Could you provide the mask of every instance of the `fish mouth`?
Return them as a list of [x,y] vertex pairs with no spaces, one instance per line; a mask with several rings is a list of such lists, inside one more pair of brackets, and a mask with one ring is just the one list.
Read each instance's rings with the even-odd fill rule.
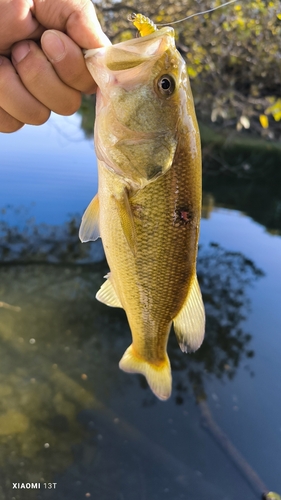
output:
[[147,36],[124,41],[111,46],[104,47],[95,49],[91,49],[84,51],[84,56],[87,64],[89,59],[93,60],[94,58],[98,64],[98,59],[102,57],[104,65],[109,71],[122,71],[134,68],[149,60],[155,56],[159,57],[167,49],[167,45],[171,43],[174,47],[174,30],[170,27],[165,27]]

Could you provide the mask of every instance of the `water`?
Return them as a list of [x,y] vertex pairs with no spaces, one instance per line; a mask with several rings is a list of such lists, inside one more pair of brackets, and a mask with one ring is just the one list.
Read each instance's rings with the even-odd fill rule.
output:
[[[8,205],[15,207],[23,206],[28,207],[30,216],[35,216],[37,222],[46,222],[51,224],[64,222],[67,215],[79,211],[83,211],[97,189],[97,173],[95,168],[96,162],[93,152],[94,148],[91,140],[86,140],[83,132],[79,127],[81,120],[80,115],[75,115],[67,119],[53,114],[51,119],[42,127],[25,127],[14,134],[1,136],[2,159],[1,164],[1,182],[0,191],[1,207]],[[52,197],[48,196],[52,192]]]
[[[280,310],[281,288],[281,239],[273,216],[267,230],[259,221],[264,212],[253,211],[254,220],[240,211],[238,195],[234,200],[233,181],[226,182],[219,177],[204,182],[205,191],[198,268],[207,314],[206,341],[195,355],[181,354],[172,331],[168,347],[173,373],[173,395],[166,404],[155,399],[142,377],[125,374],[118,369],[118,362],[131,339],[124,311],[107,307],[95,300],[95,294],[108,270],[100,246],[79,244],[77,231],[82,213],[97,189],[96,169],[92,141],[83,135],[79,114],[67,119],[53,115],[48,123],[40,127],[26,127],[14,135],[0,135],[1,159],[0,204],[3,209],[1,214],[0,321],[0,498],[4,500],[76,500],[88,498],[102,500],[215,500],[260,499],[264,488],[281,493],[281,404],[280,397],[281,319]],[[221,182],[224,191],[216,190]]]

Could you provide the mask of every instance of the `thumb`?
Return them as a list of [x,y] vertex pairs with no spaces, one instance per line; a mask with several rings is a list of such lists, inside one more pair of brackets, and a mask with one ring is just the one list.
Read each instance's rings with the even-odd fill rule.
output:
[[87,49],[110,45],[110,41],[102,30],[101,26],[96,15],[95,8],[90,0],[50,0],[47,2],[44,0],[35,0],[34,5],[33,14],[40,23],[47,29],[56,29],[64,32],[81,47]]

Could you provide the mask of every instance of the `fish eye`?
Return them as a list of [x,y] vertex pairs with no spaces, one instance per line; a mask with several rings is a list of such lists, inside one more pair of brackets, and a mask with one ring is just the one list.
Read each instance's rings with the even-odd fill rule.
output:
[[157,83],[158,88],[161,95],[164,96],[168,97],[172,95],[175,90],[176,85],[175,82],[174,78],[170,75],[165,74],[160,77]]

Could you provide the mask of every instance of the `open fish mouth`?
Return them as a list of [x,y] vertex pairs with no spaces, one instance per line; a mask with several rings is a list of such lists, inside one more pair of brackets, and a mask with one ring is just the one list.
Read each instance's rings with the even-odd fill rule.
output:
[[105,57],[104,61],[107,68],[112,71],[124,71],[138,66],[145,62],[153,56],[157,57],[167,49],[167,34],[170,40],[170,43],[174,44],[174,28],[166,27],[149,35],[144,38],[136,38],[129,40],[107,47],[85,50],[84,55],[87,64],[87,59],[93,58]]
[[[110,170],[128,180],[133,191],[141,189],[171,168],[177,145],[177,120],[174,112],[178,97],[182,76],[185,70],[185,64],[175,47],[174,30],[168,26],[141,38],[137,38],[114,45],[86,51],[85,58],[87,66],[98,86],[97,100],[95,138],[96,151],[98,159],[104,162]],[[165,113],[173,123],[167,127]]]

